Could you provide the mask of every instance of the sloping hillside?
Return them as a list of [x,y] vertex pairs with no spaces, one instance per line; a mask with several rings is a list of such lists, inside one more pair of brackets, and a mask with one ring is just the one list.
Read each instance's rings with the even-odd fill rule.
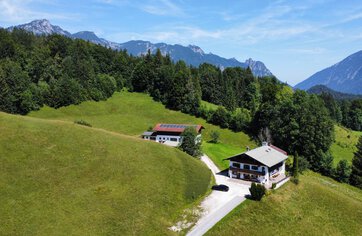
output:
[[356,188],[336,182],[330,179],[311,172],[309,172],[300,177],[301,182],[298,186],[290,182],[288,183],[271,195],[265,198],[260,202],[248,200],[236,208],[213,228],[206,235],[210,235],[292,235],[313,235],[361,235],[362,229],[361,221],[362,217],[362,191]]
[[335,128],[335,140],[332,144],[331,148],[330,149],[332,154],[334,158],[334,163],[336,164],[341,160],[345,159],[349,162],[351,163],[353,157],[356,150],[356,145],[358,141],[359,136],[361,136],[362,132],[354,131],[348,129],[341,126],[336,125]]
[[228,163],[222,160],[228,156],[244,151],[248,145],[250,147],[255,147],[255,143],[243,132],[233,132],[227,129],[222,129],[217,126],[209,124],[203,119],[199,118],[176,111],[168,110],[161,103],[153,101],[150,96],[140,93],[131,93],[123,91],[119,93],[116,93],[106,101],[98,102],[91,101],[89,102],[84,102],[79,105],[73,105],[56,109],[45,107],[39,111],[31,112],[29,116],[51,119],[58,119],[72,122],[76,120],[82,119],[90,123],[95,127],[139,137],[145,131],[150,127],[152,127],[157,123],[174,123],[197,124],[201,124],[206,128],[203,132],[203,137],[204,141],[210,140],[210,132],[214,130],[220,133],[220,144],[203,143],[203,149],[213,160],[221,168],[225,167]]
[[103,130],[76,125],[71,122],[46,120],[0,113],[0,235],[157,235],[172,234],[167,228],[173,224],[186,208],[207,191],[210,181],[210,171],[199,161],[176,149],[132,137]]

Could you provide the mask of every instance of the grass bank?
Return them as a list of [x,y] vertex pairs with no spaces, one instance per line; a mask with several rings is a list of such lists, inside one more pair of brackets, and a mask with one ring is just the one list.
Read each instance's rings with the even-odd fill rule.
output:
[[356,145],[358,141],[359,136],[361,136],[362,132],[353,131],[343,127],[335,125],[335,140],[332,145],[330,150],[334,158],[334,160],[335,166],[340,160],[345,159],[350,163],[351,163],[353,157],[356,150]]
[[337,182],[312,172],[308,172],[300,177],[301,183],[298,185],[289,182],[269,196],[264,198],[261,202],[247,200],[236,208],[209,231],[206,235],[268,235],[272,233],[282,235],[360,235],[362,231],[361,218],[362,220],[362,190],[343,184]]
[[199,161],[176,149],[124,135],[62,121],[45,120],[36,118],[18,116],[0,113],[0,235],[52,235],[56,234],[73,235],[158,235],[173,234],[167,228],[175,223],[184,210],[207,192],[211,178],[210,171]]
[[[133,93],[122,91],[115,94],[106,101],[96,102],[92,101],[84,102],[79,105],[72,105],[56,109],[45,107],[38,111],[31,112],[28,116],[50,119],[58,119],[72,122],[76,120],[83,120],[89,123],[94,127],[101,128],[137,137],[150,127],[152,127],[157,123],[172,123],[195,124],[201,124],[206,128],[203,132],[203,144],[204,152],[210,156],[217,165],[221,168],[225,167],[225,162],[221,161],[229,155],[245,150],[248,145],[250,148],[257,146],[244,132],[234,132],[208,123],[203,119],[179,112],[167,109],[160,103],[155,101],[148,95],[141,93]],[[211,131],[216,131],[220,133],[220,144],[215,144],[205,143],[211,139],[210,135]]]

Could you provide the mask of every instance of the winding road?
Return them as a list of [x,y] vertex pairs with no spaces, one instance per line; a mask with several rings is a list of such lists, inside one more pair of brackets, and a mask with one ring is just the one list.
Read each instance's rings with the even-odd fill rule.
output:
[[227,192],[214,191],[207,197],[202,201],[201,206],[204,211],[204,215],[200,218],[193,228],[185,235],[189,236],[199,236],[204,234],[210,229],[219,221],[237,206],[244,201],[246,195],[250,194],[249,190],[250,184],[247,182],[239,180],[231,179],[225,173],[221,172],[208,156],[204,155],[200,158],[208,167],[212,172],[215,178],[216,184],[223,184],[229,186],[229,191]]

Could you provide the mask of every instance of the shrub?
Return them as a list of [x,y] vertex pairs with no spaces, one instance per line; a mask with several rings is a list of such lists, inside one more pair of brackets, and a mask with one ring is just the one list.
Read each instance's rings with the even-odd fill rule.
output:
[[271,188],[274,189],[275,189],[277,184],[276,183],[272,183],[272,184]]
[[210,142],[213,143],[218,143],[219,141],[220,133],[217,131],[211,131],[211,135],[210,133],[211,138]]
[[253,183],[252,182],[251,188],[250,186],[249,190],[251,194],[251,197],[253,200],[260,201],[265,194],[266,192],[266,187],[265,189],[264,185]]
[[92,127],[92,125],[86,121],[82,120],[75,120],[74,123],[77,124],[85,126]]
[[231,115],[225,108],[220,106],[214,111],[210,118],[210,122],[213,124],[218,125],[222,128],[227,128],[229,127],[229,123],[231,119]]
[[297,178],[293,178],[295,177],[291,178],[291,180],[294,184],[298,185],[299,183],[299,179]]

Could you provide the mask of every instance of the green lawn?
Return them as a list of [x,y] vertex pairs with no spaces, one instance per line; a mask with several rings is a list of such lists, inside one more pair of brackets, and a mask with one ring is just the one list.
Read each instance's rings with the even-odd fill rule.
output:
[[[104,130],[77,125],[70,122],[46,120],[0,113],[0,235],[168,235],[173,233],[167,228],[178,221],[184,209],[191,206],[208,191],[211,178],[211,173],[199,160],[192,158],[179,150],[155,143]],[[86,119],[96,124],[97,119]]]
[[237,154],[247,150],[246,149],[241,147],[237,147],[222,143],[215,144],[206,142],[204,142],[202,146],[204,152],[208,154],[208,155],[218,167],[222,170],[223,170],[229,167],[229,161],[225,160],[223,159],[225,159],[236,154]]
[[236,208],[206,234],[209,235],[299,235],[361,235],[362,229],[361,218],[362,220],[362,190],[343,184],[334,181],[329,178],[323,177],[311,171],[300,177],[301,182],[298,186],[290,182],[280,188],[260,202],[247,200]]
[[[338,183],[330,179],[308,171],[308,173],[300,177],[301,183],[297,186],[289,182],[259,203],[247,200],[213,228],[209,234],[214,235],[264,235],[275,234],[288,235],[292,232],[298,235],[358,235],[362,230],[360,223],[362,216],[362,191],[347,185]],[[237,133],[208,124],[202,119],[175,111],[168,110],[161,104],[153,101],[148,95],[137,93],[122,92],[116,94],[106,101],[100,102],[85,102],[77,106],[64,107],[57,110],[45,107],[39,111],[33,112],[29,116],[50,119],[57,119],[71,122],[82,119],[90,123],[93,127],[105,129],[114,132],[133,136],[136,140],[141,133],[157,123],[171,123],[202,124],[206,128],[203,133],[203,149],[221,169],[226,168],[228,163],[223,159],[240,152],[245,151],[246,146],[252,148],[256,146],[247,135],[241,132]],[[180,209],[192,201],[188,195],[182,195],[173,182],[166,184],[162,177],[153,177],[164,181],[158,186],[165,186],[170,191],[174,191],[171,195],[176,195],[177,201],[165,196],[161,197],[161,193],[154,195],[146,195],[143,190],[135,193],[130,196],[135,203],[139,199],[138,194],[143,194],[149,201],[140,206],[131,205],[128,209],[128,215],[132,212],[131,208],[135,208],[137,213],[136,218],[128,219],[125,214],[115,215],[111,214],[111,217],[119,217],[128,221],[124,225],[128,231],[137,234],[164,234],[165,226],[169,225],[179,214]],[[153,146],[147,150],[140,151],[157,159],[164,152],[174,152],[181,156],[178,151],[165,147],[157,154],[153,154],[160,145],[146,142]],[[161,161],[157,165],[167,165],[168,169],[163,169],[165,175],[179,174],[175,157],[175,162],[166,164]],[[183,182],[190,190],[183,193],[196,191],[196,185],[204,188],[207,181],[199,181],[189,178],[190,183]],[[214,130],[220,132],[220,144],[213,144],[206,142],[211,139],[209,133]],[[153,217],[154,206],[160,207],[158,197],[166,202]],[[124,165],[128,165],[135,158],[130,156],[136,150],[130,150]],[[342,130],[337,130],[336,143],[343,141]],[[143,178],[140,170],[136,175],[136,182]],[[352,153],[350,148],[344,147],[342,153]],[[191,173],[185,174],[181,176],[197,176],[190,168]],[[360,133],[352,132],[354,140]],[[145,207],[146,216],[139,212]],[[156,181],[146,178],[142,179],[146,182]],[[337,152],[332,148],[333,156]],[[107,146],[103,151],[109,151]],[[200,194],[206,192],[199,190]],[[180,172],[185,173],[185,168]],[[137,217],[142,217],[139,222]],[[155,160],[147,156],[147,159]],[[209,180],[209,176],[203,178]],[[114,228],[119,229],[118,224]],[[205,172],[202,176],[207,176]],[[149,192],[147,187],[145,191]],[[74,125],[70,127],[78,127]]]
[[352,131],[343,127],[339,126],[335,126],[335,140],[331,147],[331,152],[334,158],[334,163],[337,164],[340,160],[344,159],[348,160],[351,164],[351,161],[353,157],[356,150],[356,146],[358,139],[362,134],[362,132]]
[[73,105],[56,109],[45,107],[39,111],[31,112],[28,116],[50,119],[58,119],[72,122],[76,120],[84,120],[90,123],[94,127],[101,128],[133,136],[138,136],[149,128],[157,123],[173,123],[196,124],[201,124],[206,128],[203,132],[203,138],[205,142],[210,140],[210,132],[214,130],[220,132],[220,140],[221,144],[203,144],[204,151],[211,157],[220,168],[225,167],[225,163],[221,160],[228,156],[239,152],[248,146],[252,148],[256,146],[254,142],[243,132],[235,132],[209,124],[203,119],[179,112],[166,109],[162,104],[153,100],[150,96],[140,93],[132,93],[123,91],[114,94],[111,98],[106,101],[96,102],[92,101],[84,102],[79,105]]
[[201,105],[202,105],[208,109],[211,110],[216,110],[219,106],[215,104],[205,101],[201,101]]

